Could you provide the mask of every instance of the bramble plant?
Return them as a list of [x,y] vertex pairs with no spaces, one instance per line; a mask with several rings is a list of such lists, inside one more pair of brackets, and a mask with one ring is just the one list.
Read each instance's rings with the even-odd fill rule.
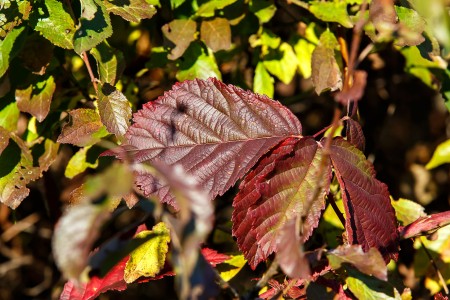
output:
[[[158,289],[158,283],[173,277],[175,294],[181,299],[326,299],[408,299],[425,295],[448,300],[450,229],[450,210],[426,214],[425,208],[416,201],[391,198],[390,187],[377,178],[373,161],[365,156],[366,139],[362,125],[372,112],[359,110],[384,51],[403,57],[404,73],[416,77],[427,87],[441,94],[439,101],[450,109],[450,22],[448,1],[338,0],[323,1],[277,0],[85,0],[75,1],[39,0],[5,1],[0,1],[0,199],[12,220],[33,189],[44,190],[46,212],[53,222],[52,255],[65,283],[54,286],[61,299],[93,299],[110,290],[125,291],[133,283],[156,283],[149,288]],[[400,277],[404,248],[416,251],[410,262],[425,289],[416,288]],[[320,115],[320,126],[314,126],[297,107],[325,102],[329,110]],[[429,170],[450,162],[448,141],[441,143],[423,170]],[[133,213],[119,229],[112,225],[128,212]],[[57,197],[47,192],[51,188],[59,191]],[[234,282],[240,275],[245,283]],[[61,211],[63,197],[68,203]],[[369,57],[373,64],[365,65]]]

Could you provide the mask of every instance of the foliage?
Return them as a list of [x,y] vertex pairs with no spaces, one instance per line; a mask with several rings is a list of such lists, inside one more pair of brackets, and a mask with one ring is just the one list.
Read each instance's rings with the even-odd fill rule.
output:
[[[60,299],[93,299],[110,290],[125,291],[134,283],[160,282],[174,276],[175,291],[180,299],[243,298],[321,298],[325,295],[342,299],[406,299],[412,296],[407,283],[393,280],[401,270],[404,240],[414,239],[412,267],[423,280],[430,294],[446,291],[450,278],[448,271],[448,238],[449,210],[427,215],[422,205],[406,199],[392,200],[389,186],[376,177],[377,165],[367,158],[365,130],[361,125],[370,118],[361,111],[375,67],[364,63],[377,60],[385,50],[404,57],[404,73],[415,77],[437,92],[450,111],[450,71],[448,67],[450,44],[448,5],[444,0],[431,0],[434,10],[418,1],[371,0],[310,1],[238,0],[92,0],[70,1],[40,0],[0,1],[0,7],[0,202],[11,211],[20,209],[30,192],[62,165],[62,182],[70,192],[70,204],[62,211],[59,199],[54,202],[61,214],[53,230],[52,255],[65,283]],[[306,117],[295,110],[308,102],[320,103],[325,100],[332,112],[315,134]],[[449,141],[441,141],[425,169],[440,168],[449,161]],[[124,210],[141,216],[108,234],[106,229],[119,219]],[[440,235],[435,241],[423,241],[436,231]],[[247,280],[239,285],[235,279],[241,275]],[[298,90],[283,98],[292,86]],[[227,223],[219,217],[226,211]],[[278,95],[282,102],[270,99]]]

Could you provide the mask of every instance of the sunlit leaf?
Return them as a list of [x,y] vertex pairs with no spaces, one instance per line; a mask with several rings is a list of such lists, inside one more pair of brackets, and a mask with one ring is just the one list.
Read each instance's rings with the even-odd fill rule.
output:
[[280,47],[278,48],[276,52],[269,54],[263,58],[263,63],[266,69],[272,74],[281,80],[283,83],[288,84],[292,81],[296,73],[297,69],[297,64],[296,62],[297,58],[292,48],[292,46],[287,43],[281,43]]
[[186,57],[183,61],[179,66],[179,69],[176,75],[177,80],[181,81],[199,79],[207,79],[213,77],[221,79],[221,75],[216,61],[214,55],[210,49],[204,50],[202,46],[197,43],[193,43],[187,50],[185,54]]
[[218,10],[222,9],[227,6],[236,2],[238,0],[209,0],[200,5],[196,13],[197,16],[206,17],[210,17],[214,16],[215,11]]
[[215,52],[221,50],[228,50],[231,46],[231,30],[230,25],[227,19],[221,18],[216,18],[212,20],[206,20],[202,21],[200,30],[200,34],[201,38],[209,48]]
[[168,249],[168,244],[170,241],[170,234],[169,230],[163,222],[160,222],[153,227],[151,231],[142,231],[133,238],[136,239],[145,238],[149,236],[153,237],[130,253],[130,257],[126,265],[124,273],[124,278],[125,282],[130,283],[142,276],[147,277],[152,277],[159,273],[164,266]]
[[397,39],[397,44],[401,46],[414,46],[421,43],[426,39],[422,36],[422,32],[424,31],[426,23],[425,21],[415,10],[408,8],[400,6],[394,6],[399,20],[400,27],[399,28],[399,36]]
[[40,123],[45,119],[49,112],[51,103],[56,86],[53,76],[46,76],[38,79],[41,79],[34,84],[32,84],[25,89],[17,89],[15,92],[17,103],[17,107],[23,112],[27,112],[34,116]]
[[399,198],[401,199],[395,200],[391,199],[391,203],[395,210],[397,220],[404,226],[408,225],[420,218],[426,216],[425,208],[419,204],[410,200]]
[[69,143],[81,147],[92,145],[99,141],[104,136],[109,135],[102,123],[99,114],[94,111],[96,110],[81,108],[69,111],[69,123],[64,126],[60,135],[57,141],[59,143]]
[[348,142],[349,142],[360,150],[364,152],[365,146],[365,138],[360,124],[356,121],[351,118],[347,118],[345,121],[346,131],[346,138]]
[[93,163],[88,162],[87,159],[87,153],[91,147],[92,146],[89,146],[82,148],[71,157],[66,168],[64,173],[65,177],[70,178],[70,179],[83,172],[88,168],[93,168],[93,169],[97,168],[98,164],[98,160],[97,160]]
[[0,126],[9,131],[12,132],[16,131],[19,118],[20,112],[17,106],[17,102],[13,102],[8,104],[0,110]]
[[195,40],[195,36],[197,29],[197,25],[195,21],[188,19],[176,19],[162,27],[162,31],[167,38],[168,39],[175,44],[175,49],[174,47],[168,57],[172,60],[175,60],[182,56],[191,43],[191,42]]
[[400,233],[401,237],[405,239],[414,237],[422,235],[427,235],[431,234],[441,227],[444,227],[450,224],[450,211],[443,212],[437,213],[419,218],[410,224],[401,229]]
[[113,86],[107,83],[98,85],[98,106],[100,117],[102,122],[106,127],[109,132],[114,134],[120,138],[124,135],[127,130],[129,126],[132,112],[128,101],[124,95],[118,90]]
[[267,1],[250,0],[249,6],[249,10],[255,14],[259,20],[261,24],[269,22],[270,20],[274,15],[276,11],[276,6],[272,0],[268,1]]
[[380,300],[402,300],[401,296],[394,286],[384,281],[378,279],[352,270],[346,280],[347,285],[350,291],[354,294],[357,299]]
[[265,67],[263,62],[258,62],[257,67],[256,65],[255,71],[253,87],[253,91],[256,93],[265,95],[271,98],[273,97],[274,93],[274,81],[273,77],[269,74]]
[[41,2],[39,6],[34,8],[31,16],[30,21],[35,30],[40,32],[43,36],[55,45],[67,49],[73,49],[73,40],[76,29],[74,20],[73,20],[65,3],[57,0],[47,0]]
[[23,27],[18,27],[11,30],[3,40],[0,40],[0,77],[2,77],[6,72],[8,70],[10,61],[18,54],[19,50],[23,43],[26,34],[21,34],[26,32],[26,27],[22,26]]
[[224,262],[225,261],[230,259],[230,256],[222,253],[220,253],[213,249],[209,248],[202,248],[201,251],[202,254],[206,261],[207,261],[214,267],[216,267],[217,264],[220,264]]
[[319,19],[326,22],[337,22],[343,26],[349,28],[353,27],[353,24],[348,14],[347,9],[347,3],[344,1],[332,1],[328,2],[322,1],[311,1],[309,8],[310,12],[316,16]]
[[319,38],[317,37],[315,32],[316,24],[312,22],[305,28],[305,35],[296,42],[293,47],[297,57],[298,65],[300,74],[305,78],[310,78],[312,73],[311,65],[312,63],[312,54],[316,46],[319,42]]
[[[156,14],[156,7],[147,1],[145,0],[114,0],[110,1],[103,1],[106,7],[108,12],[118,15],[130,22],[138,22],[142,19],[148,19],[152,17]],[[156,4],[160,4],[158,0]]]
[[99,78],[102,83],[108,83],[113,86],[115,85],[120,78],[125,68],[125,64],[124,57],[121,51],[113,48],[106,43],[101,43],[96,47],[91,50],[91,53],[95,59],[97,63],[97,67],[99,72]]
[[450,163],[450,140],[446,140],[448,141],[443,142],[437,146],[430,161],[427,163],[426,168],[428,169],[432,169],[446,163]]
[[243,255],[232,255],[232,257],[227,260],[224,261],[224,269],[226,270],[221,271],[219,270],[220,277],[225,281],[227,282],[229,281],[236,276],[245,265],[247,262]]
[[3,0],[2,6],[3,6],[1,10],[2,16],[0,19],[0,38],[3,39],[11,30],[20,25],[26,20],[28,20],[32,7],[30,1],[17,0],[19,1],[9,1],[9,5],[7,8]]

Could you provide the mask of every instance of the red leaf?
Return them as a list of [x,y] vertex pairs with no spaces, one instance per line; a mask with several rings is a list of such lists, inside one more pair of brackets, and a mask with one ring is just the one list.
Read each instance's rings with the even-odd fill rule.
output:
[[434,295],[434,300],[447,300],[449,299],[448,296],[444,296],[441,292]]
[[[287,137],[301,135],[301,125],[297,118],[283,105],[264,96],[255,94],[230,85],[226,85],[214,78],[203,80],[186,81],[175,86],[155,101],[146,104],[143,109],[134,114],[134,123],[126,133],[126,141],[121,149],[127,153],[116,155],[124,160],[128,155],[138,162],[153,162],[158,160],[170,165],[180,164],[188,175],[192,175],[209,194],[210,198],[223,194],[255,164],[261,156]],[[149,175],[137,174],[137,183],[146,195],[156,194],[163,202],[173,203],[173,197],[168,191],[166,184]],[[109,150],[108,155],[115,154]]]
[[345,86],[342,91],[338,92],[335,96],[335,100],[343,105],[347,105],[351,102],[356,102],[360,100],[363,96],[367,81],[367,72],[360,70],[356,70],[353,75],[353,81],[352,86],[346,89]]
[[214,267],[216,267],[216,265],[222,263],[227,260],[231,257],[225,254],[219,253],[216,250],[208,248],[202,248],[201,250],[202,254],[206,260],[208,262]]
[[345,120],[346,124],[346,137],[347,141],[359,149],[359,150],[364,151],[365,147],[365,139],[364,134],[360,125],[358,122],[350,118],[346,118]]
[[396,259],[398,255],[398,237],[396,220],[394,210],[390,203],[389,193],[386,185],[375,178],[375,172],[371,163],[367,161],[362,152],[353,146],[347,141],[341,138],[335,138],[331,144],[330,155],[333,166],[342,191],[346,215],[347,216],[345,225],[349,243],[352,244],[360,244],[364,251],[368,251],[372,246],[376,248],[381,252],[386,262],[391,258]]
[[416,237],[422,235],[427,235],[432,233],[438,229],[442,227],[446,226],[450,224],[450,211],[447,211],[439,213],[433,214],[425,217],[421,217],[412,223],[400,229],[400,234],[401,238],[406,239]]
[[[331,171],[329,159],[323,162],[323,152],[321,146],[312,138],[302,138],[297,143],[295,139],[287,139],[263,159],[259,163],[254,171],[249,174],[240,186],[240,190],[234,201],[233,222],[233,235],[237,237],[239,247],[249,262],[251,267],[255,268],[258,263],[266,259],[273,252],[278,250],[278,235],[289,220],[298,217],[303,218],[301,242],[307,240],[318,223],[321,212],[324,207],[324,197],[329,185]],[[318,179],[321,168],[323,172]],[[289,154],[294,145],[293,153]]]

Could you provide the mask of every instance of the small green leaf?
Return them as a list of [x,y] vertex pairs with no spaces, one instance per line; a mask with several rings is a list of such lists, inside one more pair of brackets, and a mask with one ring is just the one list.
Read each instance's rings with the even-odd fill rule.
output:
[[7,130],[11,132],[13,132],[17,130],[17,125],[19,118],[20,112],[17,106],[17,102],[8,103],[5,107],[0,110],[0,126]]
[[171,5],[172,9],[175,9],[183,4],[186,0],[170,0]]
[[3,40],[0,40],[0,77],[2,77],[6,72],[8,70],[10,61],[18,54],[20,49],[23,44],[25,38],[25,34],[21,34],[27,31],[23,25],[22,27],[18,27],[11,30],[6,36]]
[[374,300],[400,300],[402,299],[400,295],[393,285],[389,283],[367,275],[358,272],[353,270],[349,270],[349,275],[346,280],[347,285],[349,290],[354,294],[357,299]]
[[147,241],[132,252],[124,270],[124,280],[128,283],[133,282],[141,276],[150,277],[157,275],[164,266],[166,259],[166,255],[168,251],[168,244],[170,241],[170,232],[165,223],[161,222],[153,227],[151,231],[146,230],[139,233],[133,239],[141,239],[148,238],[149,235],[153,237]]
[[75,30],[76,30],[74,21],[70,15],[66,6],[62,1],[52,0],[45,0],[40,6],[34,7],[33,12],[30,18],[30,21],[35,30],[39,32],[47,39],[55,45],[67,49],[73,49],[73,41]]
[[400,220],[401,225],[405,226],[415,221],[420,217],[426,216],[424,207],[417,203],[410,200],[400,198],[399,200],[395,200],[391,199],[391,203],[395,210],[397,220]]
[[32,84],[25,89],[16,89],[15,94],[18,108],[23,112],[27,112],[34,116],[40,123],[44,120],[48,114],[50,110],[50,106],[56,86],[53,76],[45,76],[38,81],[34,84]]
[[274,94],[274,81],[273,77],[269,74],[264,65],[263,62],[258,62],[258,63],[255,69],[255,73],[253,85],[253,91],[256,93],[267,95],[269,98],[273,98]]
[[319,42],[319,40],[315,33],[315,23],[310,23],[307,27],[305,31],[305,36],[298,39],[294,46],[294,50],[296,54],[298,63],[299,71],[302,76],[306,79],[311,77],[312,71],[311,67],[312,59],[312,54],[316,46]]
[[432,156],[431,160],[427,163],[426,168],[428,169],[432,169],[436,167],[446,163],[450,163],[450,140],[448,140],[438,145]]
[[113,0],[107,1],[103,1],[106,7],[108,12],[118,15],[130,22],[138,22],[142,19],[150,19],[155,15],[157,11],[155,5],[159,5],[159,1],[151,1],[156,3],[153,5],[145,0]]
[[206,20],[202,21],[201,26],[201,38],[209,48],[215,52],[221,50],[228,50],[231,46],[231,30],[230,25],[227,19],[221,18],[216,18],[212,20]]
[[80,0],[82,14],[81,12],[81,18],[84,18],[88,20],[92,20],[94,17],[98,9],[97,5],[96,5],[94,0]]
[[312,14],[319,19],[326,22],[336,22],[347,28],[352,28],[353,24],[348,14],[347,9],[347,3],[344,1],[333,1],[329,2],[319,1],[314,1],[310,3],[309,9]]
[[256,16],[259,20],[260,24],[266,23],[270,21],[270,20],[274,15],[276,11],[276,7],[273,0],[268,1],[250,0],[249,6],[249,10],[256,15]]
[[297,58],[292,48],[292,46],[287,43],[282,43],[278,49],[274,52],[269,54],[263,58],[263,63],[266,69],[272,74],[282,81],[283,83],[288,84],[292,81],[296,73],[297,69]]
[[97,46],[90,51],[97,63],[97,67],[99,72],[99,78],[102,83],[108,83],[114,86],[120,78],[125,68],[125,64],[124,57],[121,51],[113,48],[106,43],[107,42],[102,42]]
[[186,80],[201,79],[206,79],[210,77],[215,77],[221,79],[221,74],[219,70],[213,53],[209,51],[206,53],[202,47],[197,43],[193,43],[188,49],[185,56],[186,58],[179,66],[179,70],[176,75],[177,80],[182,81]]
[[88,147],[81,148],[78,152],[73,155],[69,161],[64,173],[65,177],[71,179],[77,175],[83,172],[88,168],[90,168],[94,169],[98,167],[98,159],[94,162],[96,163],[91,163],[87,161],[87,153],[91,146],[86,146]]
[[405,47],[400,50],[400,53],[404,56],[406,60],[405,69],[406,72],[411,74],[418,78],[431,88],[436,89],[438,88],[435,81],[435,77],[431,70],[436,69],[434,70],[442,69],[437,62],[431,61],[424,58],[422,56],[419,49],[415,46],[413,47]]
[[191,43],[191,42],[195,40],[195,36],[197,29],[197,25],[195,21],[189,20],[175,20],[163,26],[162,30],[164,34],[169,40],[175,44],[175,49],[174,47],[169,55],[169,59],[174,60],[182,56]]
[[200,6],[196,12],[196,15],[202,17],[213,17],[215,13],[216,10],[218,10],[222,9],[227,6],[236,2],[238,0],[210,0],[200,5]]
[[398,36],[396,44],[402,46],[406,45],[410,46],[414,46],[421,43],[426,39],[422,36],[422,32],[425,30],[426,23],[424,19],[414,10],[409,8],[399,6],[395,6],[395,10],[399,19],[400,26],[398,32]]
[[129,126],[132,113],[131,109],[130,104],[124,95],[118,90],[113,86],[107,83],[102,84],[104,85],[98,84],[98,105],[100,117],[103,123],[106,127],[109,132],[114,134],[120,138],[124,135]]
[[[244,267],[247,262],[247,261],[244,257],[244,255],[232,255],[231,258],[223,262],[218,268],[220,276],[223,280],[227,282],[229,281],[238,274],[240,270]],[[225,269],[223,270],[221,272],[221,269]]]
[[110,18],[105,6],[99,0],[95,0],[95,5],[98,7],[93,18],[89,19],[82,17],[80,19],[80,23],[77,27],[74,37],[74,49],[77,54],[81,55],[82,52],[87,51],[93,48],[99,44],[107,38],[111,36],[112,32],[112,28]]

